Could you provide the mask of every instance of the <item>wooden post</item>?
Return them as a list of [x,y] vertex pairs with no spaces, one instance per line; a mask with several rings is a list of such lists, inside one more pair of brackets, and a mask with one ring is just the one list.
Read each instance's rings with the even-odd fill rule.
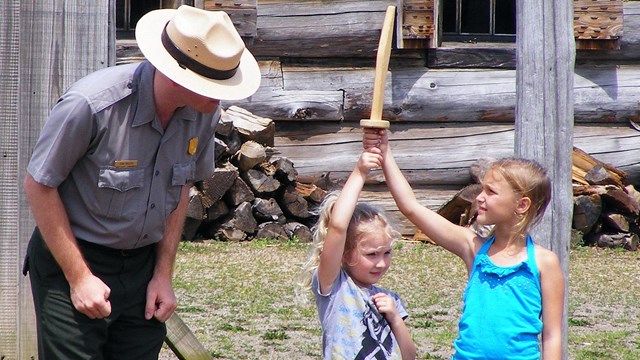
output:
[[515,155],[536,160],[545,165],[552,181],[552,200],[541,223],[534,230],[534,239],[542,245],[552,250],[559,256],[565,276],[565,307],[563,313],[563,358],[567,359],[567,308],[568,252],[571,230],[573,203],[571,180],[572,167],[573,119],[573,92],[575,53],[575,45],[572,26],[573,12],[573,0],[542,0],[538,1],[518,0],[517,5],[517,42]]
[[[19,203],[19,188],[14,180],[18,177],[19,157],[19,149],[18,126],[19,112],[17,106],[20,100],[20,95],[18,90],[20,61],[17,56],[20,36],[19,28],[20,18],[19,14],[20,4],[18,0],[0,2],[0,5],[0,37],[4,45],[0,48],[0,72],[2,76],[0,92],[0,147],[3,157],[0,163],[0,359],[15,359],[28,357],[19,357],[18,340],[21,336],[19,327],[23,319],[19,311],[21,298],[20,293],[27,289],[20,282],[20,277],[18,273],[19,265],[20,243],[18,239]],[[31,341],[32,345],[31,349],[35,349],[35,341]],[[27,354],[34,354],[31,350]]]
[[10,80],[3,83],[0,99],[0,117],[3,125],[0,134],[0,143],[8,159],[1,161],[0,197],[2,208],[0,212],[0,275],[0,358],[15,359],[37,359],[36,328],[29,279],[20,273],[28,241],[34,225],[29,208],[21,190],[27,164],[42,125],[56,100],[71,83],[92,71],[102,68],[115,61],[115,51],[108,51],[109,0],[87,1],[74,0],[41,2],[33,0],[13,0],[3,2],[0,6],[0,36],[5,42],[0,55],[0,72]]

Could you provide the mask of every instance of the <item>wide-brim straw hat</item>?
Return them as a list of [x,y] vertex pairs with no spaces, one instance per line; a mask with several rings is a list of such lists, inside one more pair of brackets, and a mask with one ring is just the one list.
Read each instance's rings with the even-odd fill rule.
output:
[[208,11],[184,5],[176,9],[162,9],[152,11],[146,14],[137,22],[135,34],[139,48],[148,61],[160,72],[178,84],[191,91],[210,98],[222,100],[238,100],[246,98],[254,94],[260,85],[261,75],[259,67],[253,55],[246,49],[243,41],[226,13],[222,11]]

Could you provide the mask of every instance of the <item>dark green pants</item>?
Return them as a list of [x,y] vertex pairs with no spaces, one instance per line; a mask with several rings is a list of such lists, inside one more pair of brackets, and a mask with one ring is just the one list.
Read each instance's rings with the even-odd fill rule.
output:
[[110,300],[112,308],[111,314],[105,319],[91,319],[76,310],[71,302],[69,285],[60,268],[45,244],[37,228],[31,237],[25,261],[25,272],[29,273],[34,301],[37,323],[38,345],[39,360],[78,359],[125,360],[157,359],[166,334],[165,325],[154,319],[148,321],[144,317],[147,285],[152,275],[155,262],[154,246],[125,251],[108,248],[79,240],[80,249],[95,276],[99,277],[111,289]]

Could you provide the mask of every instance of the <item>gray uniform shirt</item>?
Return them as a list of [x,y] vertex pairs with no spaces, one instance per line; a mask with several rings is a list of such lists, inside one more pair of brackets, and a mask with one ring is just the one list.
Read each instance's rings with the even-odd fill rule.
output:
[[117,66],[97,71],[78,81],[58,100],[42,130],[27,170],[34,180],[44,185],[57,188],[69,217],[73,233],[79,239],[119,249],[137,248],[161,241],[165,230],[167,216],[177,207],[183,186],[191,182],[204,179],[212,175],[214,170],[214,152],[213,139],[216,126],[220,118],[220,108],[211,113],[203,114],[187,107],[177,109],[167,127],[163,129],[155,112],[153,89],[154,67],[146,62]]

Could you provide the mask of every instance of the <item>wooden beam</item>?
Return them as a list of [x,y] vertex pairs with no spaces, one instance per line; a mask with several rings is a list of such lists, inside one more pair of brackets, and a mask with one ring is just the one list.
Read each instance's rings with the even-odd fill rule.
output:
[[552,199],[540,224],[531,233],[536,241],[557,254],[565,275],[565,283],[562,338],[563,359],[567,359],[568,255],[571,232],[573,205],[572,178],[572,163],[575,45],[572,26],[573,0],[547,0],[535,1],[519,0],[516,5],[517,41],[516,106],[515,151],[516,156],[537,160],[546,167],[552,182]]

